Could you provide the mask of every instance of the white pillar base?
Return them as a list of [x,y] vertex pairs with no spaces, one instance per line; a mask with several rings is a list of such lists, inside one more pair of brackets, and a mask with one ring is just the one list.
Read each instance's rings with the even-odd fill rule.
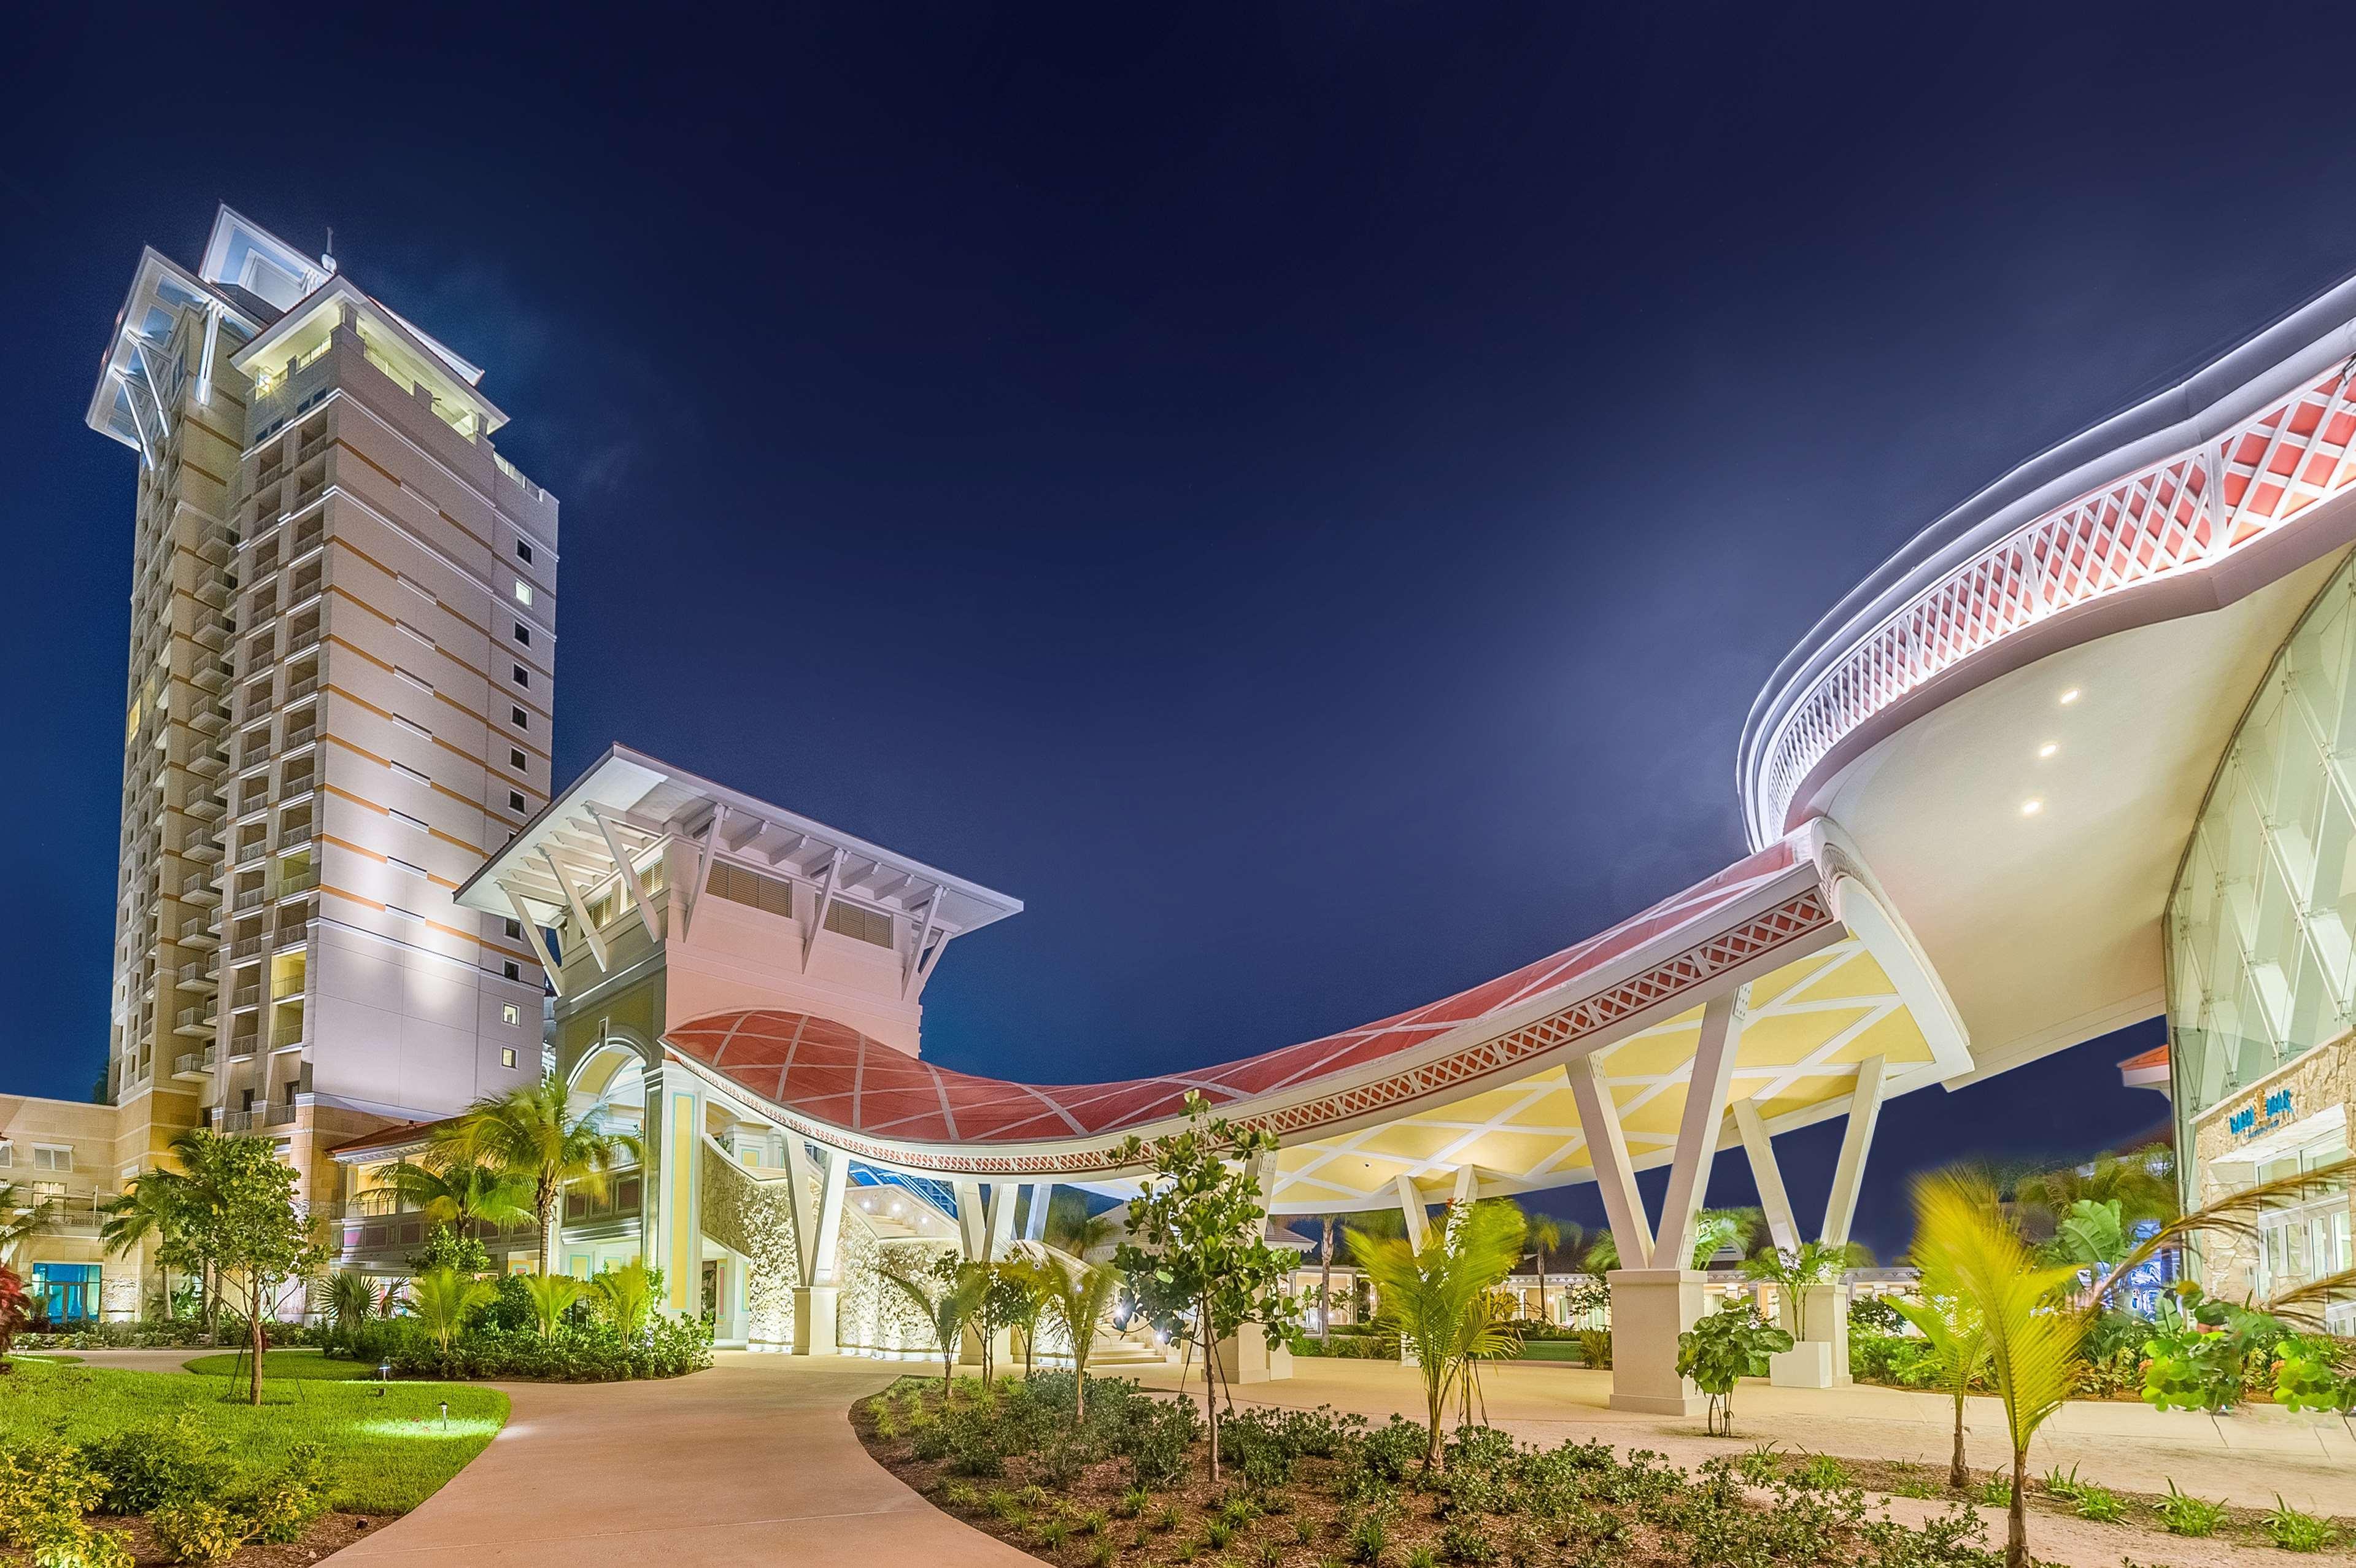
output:
[[1828,1389],[1833,1386],[1831,1347],[1824,1342],[1812,1340],[1796,1343],[1791,1350],[1771,1354],[1768,1359],[1771,1384],[1779,1388]]
[[1644,1413],[1687,1416],[1702,1413],[1708,1401],[1694,1383],[1676,1375],[1677,1337],[1702,1316],[1707,1275],[1697,1270],[1616,1270],[1606,1275],[1611,1292],[1612,1357],[1611,1408]]
[[1279,1340],[1271,1340],[1263,1326],[1257,1324],[1243,1325],[1236,1337],[1221,1340],[1216,1347],[1221,1377],[1231,1383],[1243,1384],[1288,1380],[1293,1376],[1291,1352]]
[[1850,1370],[1847,1315],[1853,1290],[1847,1283],[1835,1283],[1808,1288],[1805,1294],[1805,1318],[1808,1342],[1826,1344],[1830,1348],[1831,1386],[1849,1385],[1853,1380]]
[[809,1356],[829,1356],[840,1354],[838,1336],[838,1307],[839,1287],[827,1285],[793,1288],[794,1333],[792,1354]]

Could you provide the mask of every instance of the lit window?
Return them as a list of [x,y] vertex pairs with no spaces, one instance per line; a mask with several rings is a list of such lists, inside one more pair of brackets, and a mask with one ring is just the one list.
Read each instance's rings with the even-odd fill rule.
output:
[[519,1010],[515,1004],[503,1004],[502,1010],[503,1023],[510,1026],[519,1026]]
[[513,582],[513,596],[518,603],[527,606],[532,605],[533,594],[530,585],[519,578]]
[[501,1052],[501,1063],[503,1068],[509,1069],[515,1068],[517,1064],[517,1051],[511,1047],[504,1047]]
[[70,1171],[73,1167],[73,1152],[70,1146],[35,1144],[32,1150],[32,1167],[38,1170]]

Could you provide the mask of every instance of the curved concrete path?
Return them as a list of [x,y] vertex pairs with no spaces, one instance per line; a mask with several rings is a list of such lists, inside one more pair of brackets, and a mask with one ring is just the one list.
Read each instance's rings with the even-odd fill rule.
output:
[[1037,1568],[1036,1561],[943,1514],[867,1456],[850,1426],[847,1411],[855,1400],[888,1385],[904,1369],[859,1360],[721,1352],[713,1370],[674,1380],[610,1384],[500,1384],[513,1402],[509,1423],[479,1457],[412,1514],[335,1554],[344,1563],[572,1568],[642,1568],[651,1559],[668,1568],[747,1568],[783,1561],[813,1565],[921,1563],[927,1568]]

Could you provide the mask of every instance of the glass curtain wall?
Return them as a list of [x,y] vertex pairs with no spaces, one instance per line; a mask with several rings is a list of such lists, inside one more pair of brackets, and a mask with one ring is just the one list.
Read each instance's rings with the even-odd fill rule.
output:
[[2356,1014],[2356,557],[2335,573],[2279,651],[2224,755],[2187,849],[2166,916],[2172,1075],[2179,1149],[2192,1148],[2192,1122],[2212,1107],[2315,1047],[2348,1033]]

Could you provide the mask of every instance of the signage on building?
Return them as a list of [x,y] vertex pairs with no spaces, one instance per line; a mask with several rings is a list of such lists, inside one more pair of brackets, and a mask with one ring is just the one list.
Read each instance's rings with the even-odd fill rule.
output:
[[2290,1090],[2284,1088],[2268,1092],[2262,1099],[2254,1097],[2249,1104],[2231,1113],[2227,1119],[2228,1133],[2233,1136],[2246,1139],[2271,1129],[2292,1115],[2293,1099]]

